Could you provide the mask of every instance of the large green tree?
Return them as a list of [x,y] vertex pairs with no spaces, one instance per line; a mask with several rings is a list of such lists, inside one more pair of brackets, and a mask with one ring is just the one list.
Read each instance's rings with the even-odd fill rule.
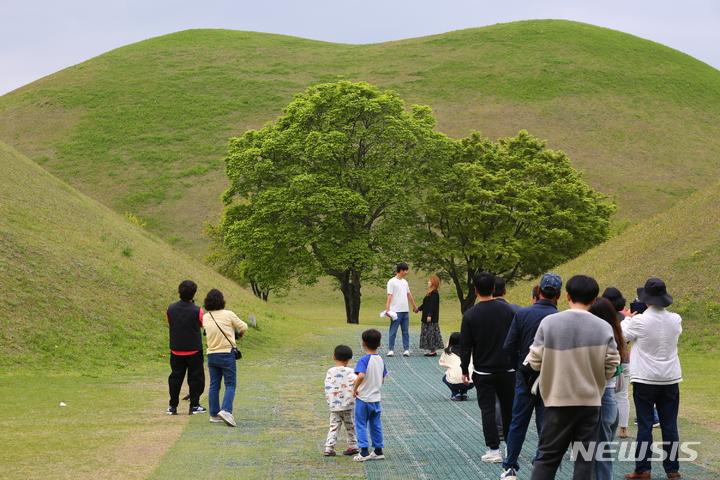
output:
[[311,285],[321,274],[334,277],[344,298],[348,323],[358,323],[362,282],[395,263],[407,248],[409,226],[417,203],[413,199],[437,162],[454,148],[451,140],[433,130],[435,123],[429,107],[415,106],[408,113],[396,92],[379,90],[370,84],[341,81],[309,88],[306,93],[296,95],[281,116],[258,131],[252,130],[230,141],[226,172],[232,186],[224,193],[225,210],[218,229],[223,248],[235,258],[242,275],[267,288],[287,286],[291,277]]
[[464,312],[474,304],[475,297],[472,279],[477,272],[486,271],[502,276],[509,282],[523,278],[533,278],[605,241],[610,236],[610,218],[615,209],[606,196],[589,187],[564,153],[545,149],[546,144],[522,130],[516,137],[503,139],[493,143],[476,132],[459,141],[459,151],[435,176],[420,207],[423,228],[416,230],[414,264],[429,271],[439,270],[452,281]]

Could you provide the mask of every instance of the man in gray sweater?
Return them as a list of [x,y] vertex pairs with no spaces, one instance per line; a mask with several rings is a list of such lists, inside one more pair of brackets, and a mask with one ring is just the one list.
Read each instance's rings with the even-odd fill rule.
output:
[[586,480],[592,477],[593,460],[598,433],[601,402],[607,379],[615,375],[620,360],[612,328],[607,322],[587,312],[599,293],[599,286],[593,278],[581,274],[571,278],[566,285],[569,309],[546,317],[541,322],[523,368],[540,371],[537,386],[545,404],[543,427],[538,446],[538,456],[533,465],[531,480],[543,480],[554,479],[556,472],[571,441],[575,442],[573,450],[581,453],[576,455],[573,479]]

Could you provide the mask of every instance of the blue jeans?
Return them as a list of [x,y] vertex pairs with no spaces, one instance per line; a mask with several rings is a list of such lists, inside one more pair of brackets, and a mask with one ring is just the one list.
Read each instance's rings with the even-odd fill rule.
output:
[[650,447],[653,441],[652,435],[653,427],[653,406],[657,407],[657,413],[660,421],[663,445],[662,447],[665,452],[665,458],[663,462],[663,467],[666,473],[675,473],[679,471],[678,451],[679,447],[679,437],[677,425],[677,420],[679,405],[679,389],[678,384],[666,385],[653,385],[633,382],[633,397],[637,415],[638,425],[635,472],[639,473],[650,472],[653,453]]
[[[617,403],[615,399],[615,388],[606,388],[601,400],[600,423],[600,427],[598,437],[598,448],[602,447],[602,458],[600,452],[597,453],[593,478],[596,480],[612,480],[613,476],[613,455],[608,451],[613,448],[609,445],[602,444],[602,442],[612,442],[616,433],[619,422]],[[601,457],[604,461],[598,461]]]
[[[209,392],[208,397],[210,415],[217,416],[220,410],[222,410],[232,413],[236,386],[236,360],[232,353],[212,353],[207,355],[207,361],[210,378]],[[219,401],[220,384],[224,381],[225,389],[221,408]]]
[[402,332],[402,339],[404,350],[409,350],[409,312],[396,312],[398,317],[396,321],[391,321],[389,332],[389,350],[394,350],[397,331],[400,325]]
[[470,383],[469,385],[465,385],[464,383],[456,384],[449,383],[445,375],[443,375],[442,380],[448,387],[451,391],[452,397],[456,397],[460,395],[467,395],[468,391],[474,388],[474,384]]
[[516,376],[516,382],[515,395],[512,412],[512,420],[510,424],[507,441],[507,457],[502,464],[504,469],[512,468],[519,471],[518,458],[525,440],[528,427],[534,410],[538,436],[540,436],[542,429],[543,412],[545,408],[542,400],[539,396],[531,394],[522,374],[518,369]]
[[369,429],[373,448],[384,448],[383,439],[383,434],[381,420],[381,414],[382,410],[380,402],[365,402],[356,398],[355,413],[355,425],[357,441],[360,448],[369,448],[368,435],[368,427]]

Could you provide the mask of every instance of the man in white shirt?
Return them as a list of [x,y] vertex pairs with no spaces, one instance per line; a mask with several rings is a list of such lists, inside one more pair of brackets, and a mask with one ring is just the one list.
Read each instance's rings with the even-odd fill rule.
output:
[[[387,282],[387,299],[385,313],[391,320],[389,332],[389,349],[387,356],[394,356],[394,350],[396,335],[399,326],[402,330],[403,356],[410,356],[409,345],[409,311],[408,300],[413,306],[413,312],[417,313],[418,309],[409,288],[408,282],[404,279],[410,269],[406,263],[399,263],[397,266],[397,274]],[[397,314],[397,319],[392,321],[391,311]]]

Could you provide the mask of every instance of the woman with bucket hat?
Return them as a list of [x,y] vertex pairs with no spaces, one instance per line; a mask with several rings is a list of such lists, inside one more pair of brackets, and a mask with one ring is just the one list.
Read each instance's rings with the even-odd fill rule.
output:
[[632,352],[630,356],[630,381],[633,385],[633,397],[637,415],[638,427],[635,470],[624,477],[630,479],[651,478],[651,471],[653,415],[653,405],[657,407],[665,455],[662,464],[668,479],[680,478],[678,456],[679,438],[677,424],[679,401],[679,384],[682,380],[682,375],[677,346],[679,336],[682,331],[681,318],[678,314],[670,312],[665,308],[673,303],[673,298],[667,292],[665,283],[660,278],[649,278],[643,287],[637,288],[638,300],[648,306],[647,310],[623,322],[623,333],[626,340],[633,342]]

